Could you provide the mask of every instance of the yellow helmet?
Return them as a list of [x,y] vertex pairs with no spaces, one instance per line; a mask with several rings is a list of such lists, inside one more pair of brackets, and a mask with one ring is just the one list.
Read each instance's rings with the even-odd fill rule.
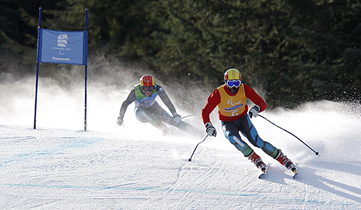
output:
[[234,68],[230,68],[232,69],[229,69],[225,72],[224,77],[224,79],[225,81],[230,80],[241,80],[241,73],[239,72],[240,71]]

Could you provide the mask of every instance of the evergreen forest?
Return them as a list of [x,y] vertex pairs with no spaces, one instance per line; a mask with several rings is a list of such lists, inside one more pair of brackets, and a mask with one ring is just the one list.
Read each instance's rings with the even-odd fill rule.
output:
[[[173,82],[171,78],[175,78],[182,84],[197,84],[200,88],[211,91],[223,83],[223,74],[229,68],[238,68],[241,72],[243,81],[252,87],[263,87],[269,108],[284,107],[293,108],[304,102],[319,100],[361,102],[361,0],[131,0],[0,0],[0,74],[9,71],[17,71],[21,75],[34,75],[36,63],[37,35],[39,15],[39,7],[43,8],[42,27],[54,30],[84,30],[85,8],[89,11],[88,26],[89,35],[88,46],[88,57],[102,54],[109,62],[116,61],[140,63],[147,67],[149,72],[162,79],[165,84]],[[16,65],[24,68],[10,69],[4,60],[16,60]]]

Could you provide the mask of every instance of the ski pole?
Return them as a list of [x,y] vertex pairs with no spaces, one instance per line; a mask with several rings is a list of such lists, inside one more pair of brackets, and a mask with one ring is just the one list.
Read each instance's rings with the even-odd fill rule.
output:
[[194,154],[196,150],[199,145],[200,144],[205,141],[208,136],[208,134],[203,140],[198,143],[194,149],[194,150],[191,156],[188,160],[189,161],[191,161]]
[[317,152],[308,145],[295,135],[281,127],[272,122],[266,118],[259,114],[257,115],[266,120],[275,126],[286,132],[290,134],[296,138],[311,150],[316,154],[314,155],[319,155],[319,152]]
[[194,114],[190,115],[188,115],[180,118],[183,119],[189,117],[194,116]]

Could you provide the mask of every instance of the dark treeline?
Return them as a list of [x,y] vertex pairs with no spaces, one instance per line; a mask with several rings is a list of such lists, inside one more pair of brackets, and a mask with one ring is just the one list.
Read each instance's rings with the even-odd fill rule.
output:
[[[21,65],[34,65],[36,54],[38,16],[39,6],[43,8],[42,27],[56,30],[84,30],[85,7],[89,12],[89,57],[101,54],[110,61],[116,59],[125,62],[138,62],[146,65],[153,74],[162,79],[162,83],[173,82],[175,78],[183,84],[197,84],[201,88],[211,90],[223,82],[223,73],[228,68],[234,67],[240,69],[244,80],[248,85],[265,88],[267,101],[270,108],[280,106],[292,108],[305,101],[322,100],[344,100],[361,101],[361,4],[359,0],[251,0],[247,1],[235,0],[130,0],[37,0],[1,0],[0,11],[0,51],[2,55],[20,57]],[[4,64],[0,64],[0,71],[5,71]]]

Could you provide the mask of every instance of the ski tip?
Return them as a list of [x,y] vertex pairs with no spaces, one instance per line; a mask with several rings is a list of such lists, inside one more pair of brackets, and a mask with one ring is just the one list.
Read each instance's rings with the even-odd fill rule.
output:
[[298,174],[298,172],[293,175],[293,179],[296,179]]
[[265,178],[263,177],[267,174],[263,173],[259,175],[258,178],[260,179]]
[[262,171],[262,172],[259,176],[258,178],[260,179],[264,178],[265,174],[266,175],[269,168],[269,165],[271,164],[267,163],[266,167],[261,169]]

